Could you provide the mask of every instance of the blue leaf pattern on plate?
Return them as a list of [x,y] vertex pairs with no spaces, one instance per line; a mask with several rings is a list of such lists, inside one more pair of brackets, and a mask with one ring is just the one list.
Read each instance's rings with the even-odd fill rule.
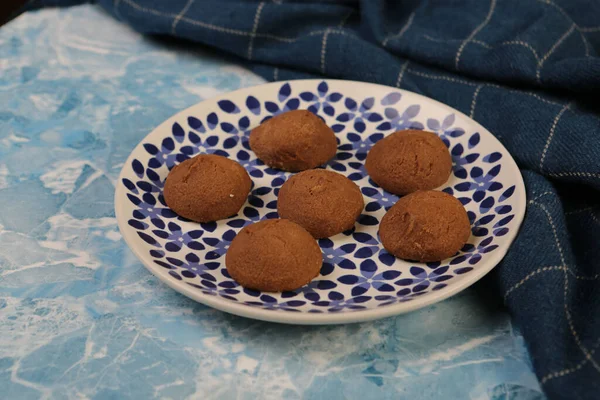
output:
[[[246,95],[239,103],[225,99],[218,101],[219,112],[186,116],[184,122],[173,122],[170,137],[141,145],[147,158],[134,159],[130,166],[131,176],[122,180],[129,202],[134,206],[125,226],[136,231],[139,238],[149,246],[148,253],[170,278],[183,281],[204,294],[219,297],[247,306],[282,312],[337,313],[385,306],[414,299],[444,289],[459,277],[467,275],[490,253],[500,247],[496,241],[514,229],[514,186],[507,184],[502,165],[505,158],[501,152],[480,150],[483,137],[477,132],[466,132],[453,112],[437,118],[423,115],[421,104],[410,104],[400,92],[387,93],[382,98],[347,96],[331,88],[327,82],[321,81],[311,90],[297,91],[292,83],[282,83],[272,97]],[[283,112],[299,108],[306,108],[329,121],[340,140],[337,155],[325,166],[347,176],[360,186],[365,199],[365,208],[355,227],[337,237],[318,240],[324,256],[321,275],[303,288],[280,294],[268,294],[241,288],[226,272],[224,256],[234,235],[246,225],[267,218],[277,218],[276,199],[279,189],[291,174],[266,167],[251,151],[248,140],[251,129],[259,123]],[[371,181],[364,167],[364,161],[371,146],[387,134],[399,129],[425,129],[436,132],[448,146],[453,160],[453,177],[442,190],[457,197],[467,208],[472,224],[473,237],[456,256],[442,262],[400,267],[402,263],[383,249],[376,232],[382,215],[398,200],[398,196],[386,192]],[[255,181],[247,202],[237,215],[219,223],[192,224],[174,214],[164,203],[162,189],[169,167],[199,153],[220,154],[234,159],[244,166]]]

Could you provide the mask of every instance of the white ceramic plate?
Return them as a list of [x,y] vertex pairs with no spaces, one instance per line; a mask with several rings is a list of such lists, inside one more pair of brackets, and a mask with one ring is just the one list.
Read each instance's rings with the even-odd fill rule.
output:
[[[115,196],[115,209],[120,230],[130,248],[151,272],[175,290],[201,303],[234,314],[263,320],[297,324],[332,324],[372,320],[411,311],[440,301],[468,287],[494,268],[506,253],[524,217],[526,200],[523,180],[514,160],[497,139],[483,127],[463,114],[434,100],[406,91],[368,83],[333,80],[299,80],[272,83],[236,91],[198,104],[176,114],[154,130],[134,149],[122,170]],[[266,119],[285,111],[301,108],[317,113],[335,131],[340,143],[336,157],[325,167],[346,175],[362,189],[366,206],[353,231],[319,241],[325,258],[321,273],[312,283],[294,292],[264,293],[242,288],[227,274],[224,255],[233,237],[243,226],[265,218],[276,218],[277,191],[291,174],[265,167],[248,147],[249,131]],[[453,175],[441,189],[454,195],[465,205],[472,223],[472,235],[467,245],[456,255],[440,263],[422,264],[395,259],[384,250],[378,238],[378,222],[399,197],[385,192],[370,180],[363,166],[369,147],[387,134],[407,128],[435,131],[448,146],[454,161]],[[162,194],[163,184],[171,166],[200,153],[217,153],[238,161],[249,171],[254,185],[247,202],[237,216],[216,223],[198,224],[179,217],[166,206]]]

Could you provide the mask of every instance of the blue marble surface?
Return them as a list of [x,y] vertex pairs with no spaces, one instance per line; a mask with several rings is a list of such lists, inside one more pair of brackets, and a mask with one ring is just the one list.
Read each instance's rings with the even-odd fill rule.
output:
[[220,93],[260,83],[261,79],[231,62],[199,50],[193,45],[169,44],[141,37],[91,5],[65,9],[51,9],[25,14],[0,29],[0,390],[6,399],[301,399],[461,399],[526,400],[543,398],[520,334],[513,328],[508,315],[486,301],[475,288],[415,313],[369,323],[327,327],[295,327],[258,322],[224,314],[193,302],[160,283],[136,259],[119,236],[113,209],[114,184],[129,151],[155,126],[179,110]]

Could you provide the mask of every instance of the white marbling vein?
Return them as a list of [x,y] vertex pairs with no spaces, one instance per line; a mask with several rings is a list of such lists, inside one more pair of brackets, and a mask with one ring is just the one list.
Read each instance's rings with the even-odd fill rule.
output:
[[168,289],[143,268],[120,239],[113,211],[114,186],[121,167],[129,152],[151,129],[178,110],[219,93],[260,83],[261,79],[239,67],[191,45],[144,39],[91,5],[65,9],[51,9],[26,14],[0,28],[0,292],[0,397],[14,399],[322,399],[543,399],[520,335],[512,329],[508,315],[494,307],[488,307],[474,289],[419,312],[375,322],[335,327],[290,327],[237,318],[202,306]]

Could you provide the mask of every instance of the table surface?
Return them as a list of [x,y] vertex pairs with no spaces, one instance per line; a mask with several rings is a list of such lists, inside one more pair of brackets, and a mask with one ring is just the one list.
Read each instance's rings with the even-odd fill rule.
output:
[[113,208],[114,185],[127,155],[148,132],[175,112],[216,94],[261,83],[261,79],[230,61],[189,44],[145,38],[90,5],[66,9],[51,9],[25,14],[0,29],[0,304],[0,397],[15,399],[149,399],[153,398],[240,399],[467,399],[544,399],[519,333],[513,328],[508,315],[483,297],[476,288],[420,311],[371,323],[323,327],[298,327],[265,323],[228,315],[193,302],[158,282],[129,251],[118,231]]

